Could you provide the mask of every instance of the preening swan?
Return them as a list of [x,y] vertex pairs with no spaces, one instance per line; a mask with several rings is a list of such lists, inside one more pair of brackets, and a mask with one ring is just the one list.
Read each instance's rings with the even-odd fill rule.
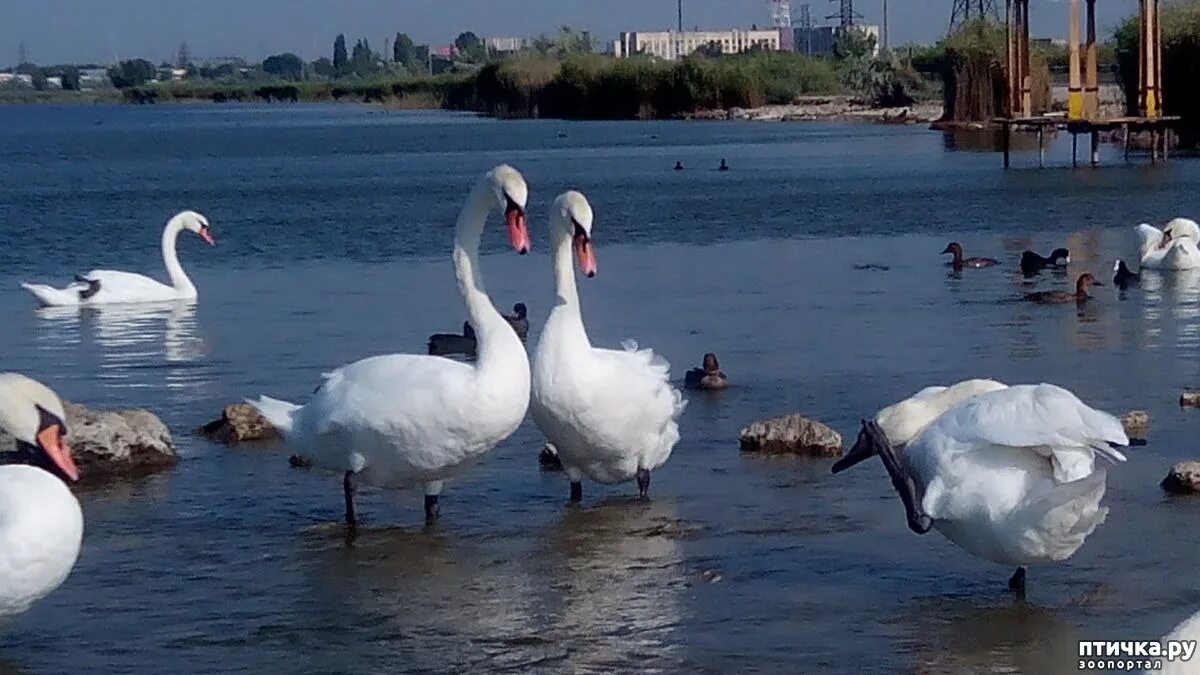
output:
[[570,500],[581,501],[583,474],[598,482],[610,484],[636,479],[641,497],[647,497],[651,472],[666,462],[680,437],[677,420],[685,405],[681,393],[669,384],[669,364],[650,349],[638,350],[634,342],[621,351],[592,347],[583,323],[572,262],[573,250],[582,272],[590,278],[598,272],[592,239],[593,212],[585,196],[572,190],[557,197],[551,212],[551,240],[556,298],[534,353],[531,414],[544,435],[556,448],[570,483]]
[[1126,459],[1114,446],[1129,445],[1121,424],[1114,416],[1089,408],[1067,390],[1048,384],[1015,386],[975,395],[941,415],[898,452],[876,422],[865,422],[854,448],[832,468],[836,474],[878,453],[904,503],[909,528],[921,535],[933,527],[960,547],[981,558],[1018,568],[1008,583],[1015,590],[1024,590],[1026,564],[1060,561],[1072,555],[1104,519],[1108,508],[1099,506],[1106,487],[1106,471],[1095,464],[1098,455],[1117,462]]
[[424,486],[426,519],[436,520],[442,482],[460,471],[514,432],[526,414],[530,392],[530,367],[523,343],[487,297],[479,267],[478,251],[486,218],[492,210],[504,213],[513,248],[523,255],[530,247],[525,221],[526,183],[519,172],[508,166],[500,166],[487,173],[473,188],[458,218],[452,256],[459,288],[477,338],[478,358],[472,365],[438,356],[400,354],[370,357],[329,372],[308,403],[301,406],[264,397],[252,402],[300,454],[311,459],[315,466],[344,473],[346,519],[350,534],[355,533],[354,485],[357,480],[384,487]]
[[0,427],[15,438],[18,452],[31,463],[0,466],[0,616],[19,614],[60,586],[75,565],[81,546],[83,519],[80,505],[60,476],[73,481],[78,479],[78,471],[63,437],[66,433],[65,414],[61,401],[49,388],[23,375],[3,372],[0,376]]
[[180,265],[176,250],[177,235],[184,230],[193,232],[210,245],[215,245],[208,221],[204,216],[193,211],[183,211],[169,220],[163,230],[161,246],[163,259],[171,284],[167,285],[140,274],[108,270],[95,270],[76,276],[74,282],[60,289],[40,284],[21,283],[22,287],[29,291],[43,306],[66,306],[194,300],[197,296],[197,290]]
[[1162,232],[1148,224],[1139,224],[1136,229],[1138,235],[1140,263],[1142,268],[1166,270],[1188,270],[1200,267],[1200,228],[1195,221],[1185,218],[1176,218],[1169,222]]
[[[944,412],[977,395],[1006,388],[1005,384],[989,379],[968,379],[950,386],[933,386],[923,389],[907,399],[881,409],[873,418],[894,448],[902,448]],[[853,456],[857,450],[851,450]]]

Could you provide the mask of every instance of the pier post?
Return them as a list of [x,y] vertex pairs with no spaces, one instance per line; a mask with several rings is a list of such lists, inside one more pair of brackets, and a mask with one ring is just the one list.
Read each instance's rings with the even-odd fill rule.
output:
[[1096,16],[1095,12],[1096,0],[1086,0],[1086,36],[1085,59],[1084,88],[1084,115],[1089,119],[1096,119],[1099,115],[1098,51],[1096,36]]
[[1002,143],[1004,167],[1006,170],[1010,168],[1010,146],[1011,124],[1007,121],[1001,122],[1002,128]]
[[1019,52],[1023,116],[1032,117],[1032,86],[1030,62],[1029,41],[1029,0],[1017,0],[1020,6],[1020,21]]
[[1128,163],[1131,140],[1130,139],[1131,129],[1129,124],[1125,123],[1123,126],[1124,134],[1124,160]]
[[1077,142],[1078,134],[1071,132],[1072,142],[1072,167],[1077,169]]
[[1039,153],[1039,168],[1044,168],[1045,155],[1044,142],[1044,125],[1038,125],[1037,128],[1038,145]]
[[1077,120],[1084,118],[1084,102],[1083,98],[1080,56],[1080,37],[1079,32],[1080,13],[1079,0],[1069,0],[1069,28],[1068,32],[1069,62],[1068,113],[1068,119]]
[[1094,167],[1099,165],[1099,152],[1100,144],[1099,131],[1093,129],[1091,133],[1091,165]]

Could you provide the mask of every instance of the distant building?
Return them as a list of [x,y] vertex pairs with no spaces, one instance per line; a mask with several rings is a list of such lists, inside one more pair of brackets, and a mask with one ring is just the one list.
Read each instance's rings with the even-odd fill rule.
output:
[[446,45],[443,45],[431,47],[431,55],[440,57],[449,58],[455,56],[458,52],[457,47],[453,44]]
[[[793,29],[793,49],[797,52],[817,56],[832,55],[838,34],[844,28],[838,27],[825,26],[821,27],[798,27]],[[877,56],[880,46],[880,28],[876,25],[855,25],[852,29],[861,31],[874,38],[875,47],[874,52]]]
[[623,32],[613,46],[613,53],[618,59],[643,54],[666,60],[678,60],[708,45],[715,45],[725,54],[738,54],[755,48],[777,52],[780,47],[780,36],[777,30],[734,30],[724,31],[699,31]]
[[47,88],[56,89],[62,89],[62,78],[63,77],[59,76],[46,77],[46,82]]
[[513,37],[489,37],[485,39],[485,46],[490,53],[494,53],[501,54],[517,52],[526,48],[529,44],[529,40],[525,38]]
[[0,73],[0,86],[33,87],[33,81],[32,76],[28,74]]

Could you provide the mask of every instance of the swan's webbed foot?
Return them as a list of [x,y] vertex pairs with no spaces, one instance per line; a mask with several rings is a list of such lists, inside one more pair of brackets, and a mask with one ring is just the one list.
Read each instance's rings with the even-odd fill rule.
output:
[[570,488],[569,499],[570,503],[578,503],[582,501],[582,496],[583,494],[581,481],[570,481]]
[[354,475],[354,471],[346,471],[344,475],[343,483],[345,504],[346,534],[348,542],[352,540],[357,536],[357,522],[354,501],[355,487],[353,479]]
[[915,534],[926,534],[932,527],[932,520],[921,508],[919,492],[914,480],[899,460],[882,429],[874,421],[863,421],[864,430],[876,452],[880,457],[891,479],[892,484],[901,498],[905,508],[908,526]]
[[1018,567],[1008,581],[1008,586],[1010,590],[1017,594],[1018,598],[1024,598],[1026,589],[1026,571],[1024,567]]
[[439,502],[439,495],[433,494],[426,494],[424,498],[424,507],[426,524],[432,524],[437,521],[440,513]]
[[645,469],[639,468],[636,473],[636,477],[639,493],[639,498],[644,500],[648,499],[648,494],[651,476],[650,471]]

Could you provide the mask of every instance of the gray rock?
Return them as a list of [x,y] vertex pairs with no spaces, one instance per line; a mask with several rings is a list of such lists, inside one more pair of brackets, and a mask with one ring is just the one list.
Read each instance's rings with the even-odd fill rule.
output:
[[748,427],[741,430],[739,437],[741,452],[787,453],[818,457],[837,457],[843,454],[842,438],[838,432],[820,422],[808,419],[798,414],[793,414],[754,422]]
[[1200,492],[1200,461],[1186,461],[1175,464],[1168,474],[1160,483],[1161,487],[1168,492],[1175,494],[1191,494]]
[[1132,410],[1121,416],[1120,420],[1127,435],[1131,438],[1143,438],[1148,430],[1150,423],[1150,418],[1148,412],[1141,410]]
[[279,440],[280,435],[277,429],[267,421],[255,407],[245,403],[238,403],[225,406],[221,417],[197,429],[197,433],[210,439],[230,446],[249,441]]
[[1192,390],[1186,390],[1181,393],[1180,400],[1180,407],[1200,407],[1200,391]]
[[[179,459],[169,430],[157,416],[147,410],[139,409],[112,411],[91,410],[82,405],[64,402],[68,432],[67,438],[73,458],[80,471],[81,479],[117,475],[134,475],[158,470],[174,465]],[[15,450],[15,439],[0,431],[0,448],[7,452]],[[0,458],[0,463],[14,460],[12,454]]]

